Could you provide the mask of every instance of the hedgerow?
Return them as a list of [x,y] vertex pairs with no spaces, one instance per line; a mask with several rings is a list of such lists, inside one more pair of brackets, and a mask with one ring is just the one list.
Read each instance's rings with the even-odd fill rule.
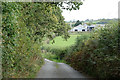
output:
[[3,6],[3,10],[2,12],[3,16],[2,23],[2,36],[3,40],[2,45],[3,45],[2,50],[2,70],[3,74],[2,74],[4,78],[6,77],[12,78],[16,78],[20,77],[22,78],[26,77],[31,76],[36,73],[36,72],[40,67],[43,63],[43,61],[42,57],[40,53],[40,44],[39,44],[33,40],[32,32],[31,32],[29,28],[27,28],[26,23],[23,21],[22,21],[21,17],[23,17],[23,15],[21,11],[22,7],[20,4],[16,3],[3,3],[2,8]]
[[77,42],[76,46],[73,47],[79,50],[75,51],[72,51],[69,56],[69,57],[66,58],[66,61],[72,65],[70,66],[72,66],[76,69],[80,71],[82,71],[92,76],[99,78],[119,78],[120,76],[119,71],[120,73],[120,55],[118,51],[118,47],[119,41],[118,42],[119,37],[118,37],[120,34],[118,31],[119,29],[117,24],[111,24],[113,25],[108,25],[104,27],[106,28],[102,28],[98,30],[95,30],[93,35],[89,39],[82,42],[78,40],[77,41]]
[[43,38],[46,37],[50,39],[53,39],[53,34],[60,35],[64,35],[64,39],[65,37],[67,40],[68,34],[69,26],[66,24],[65,23],[64,18],[61,13],[63,13],[62,12],[56,3],[49,3],[25,2],[18,2],[20,3],[14,2],[2,2],[2,40],[3,38],[2,45],[2,72],[3,78],[20,78],[31,77],[35,77],[36,72],[38,71],[43,63],[43,59],[41,55],[41,47]]

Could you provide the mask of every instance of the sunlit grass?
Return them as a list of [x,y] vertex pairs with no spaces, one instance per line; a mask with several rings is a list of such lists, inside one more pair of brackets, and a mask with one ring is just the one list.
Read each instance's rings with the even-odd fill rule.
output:
[[50,41],[50,43],[48,44],[45,43],[43,46],[47,48],[49,47],[50,48],[61,48],[59,49],[65,48],[71,46],[75,44],[76,40],[77,37],[86,35],[90,35],[90,33],[88,32],[84,32],[82,33],[74,34],[70,34],[70,38],[68,39],[67,40],[67,41],[60,36],[55,38],[54,39],[55,43],[51,43],[54,41]]
[[43,45],[46,47],[55,48],[63,48],[68,47],[74,44],[76,40],[77,36],[81,36],[79,35],[70,35],[70,37],[67,41],[60,36],[55,38],[54,41],[56,42],[54,43],[53,44],[51,40],[50,43],[51,44],[47,44]]

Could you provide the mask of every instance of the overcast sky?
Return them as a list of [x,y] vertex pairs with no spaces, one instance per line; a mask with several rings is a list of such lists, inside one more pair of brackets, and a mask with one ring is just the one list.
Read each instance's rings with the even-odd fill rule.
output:
[[65,18],[65,21],[76,20],[81,20],[92,19],[96,20],[97,19],[102,19],[103,18],[107,19],[110,18],[108,19],[114,18],[118,18],[118,3],[120,0],[86,0],[82,3],[84,4],[80,6],[80,10],[75,10],[69,11],[65,10],[64,9],[62,14]]

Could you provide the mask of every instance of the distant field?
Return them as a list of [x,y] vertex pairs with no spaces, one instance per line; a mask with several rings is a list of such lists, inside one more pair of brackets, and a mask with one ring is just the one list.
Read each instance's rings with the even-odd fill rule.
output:
[[45,47],[56,48],[61,48],[70,46],[74,44],[75,43],[75,39],[78,38],[76,37],[81,35],[70,35],[70,37],[67,41],[65,40],[60,36],[61,37],[57,37],[53,40],[55,40],[55,43],[52,44],[52,41],[50,41],[50,44],[46,44],[44,45]]
[[73,34],[70,34],[70,37],[67,41],[62,38],[61,36],[57,37],[53,40],[55,40],[55,43],[52,44],[52,41],[50,41],[50,44],[46,44],[42,45],[45,47],[56,48],[63,48],[68,47],[75,44],[76,39],[78,36],[82,36],[90,34],[88,33],[84,32],[86,33]]

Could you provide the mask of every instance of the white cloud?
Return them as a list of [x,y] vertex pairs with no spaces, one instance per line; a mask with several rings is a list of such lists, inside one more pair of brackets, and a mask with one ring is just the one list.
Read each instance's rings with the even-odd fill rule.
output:
[[64,16],[66,21],[73,20],[79,20],[94,19],[109,18],[117,18],[118,16],[118,3],[120,0],[86,0],[84,1],[82,6],[80,6],[80,10],[75,10],[71,11],[63,10],[62,16],[63,15]]

